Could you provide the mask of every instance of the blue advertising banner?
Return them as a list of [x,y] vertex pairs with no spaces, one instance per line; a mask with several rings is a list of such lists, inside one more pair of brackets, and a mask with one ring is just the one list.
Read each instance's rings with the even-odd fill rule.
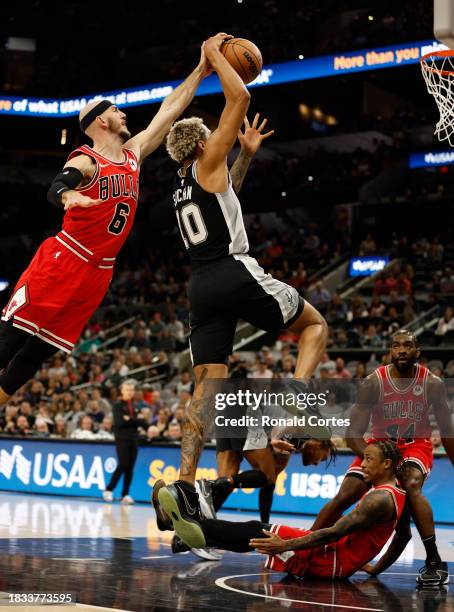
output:
[[439,166],[450,165],[454,163],[454,151],[450,150],[445,151],[430,151],[411,154],[409,157],[408,164],[409,168],[435,167]]
[[[16,439],[2,439],[0,443],[0,490],[10,491],[99,498],[117,464],[114,444]],[[272,511],[286,513],[317,514],[326,501],[333,498],[341,483],[345,472],[352,460],[352,454],[341,454],[326,470],[324,465],[303,467],[299,454],[292,456],[287,469],[278,477]],[[177,478],[180,451],[178,446],[140,446],[131,489],[132,498],[145,503],[149,501],[153,484],[161,478],[169,482]],[[432,473],[423,490],[433,508],[436,522],[454,523],[454,488],[445,486],[453,477],[453,468],[447,457],[437,457]],[[248,510],[258,510],[258,495],[257,490],[235,490],[227,501],[224,508]],[[217,478],[215,450],[208,447],[203,453],[197,478]],[[120,496],[121,480],[115,496]]]
[[370,276],[384,269],[389,264],[389,257],[385,256],[372,256],[368,257],[358,257],[350,259],[349,268],[349,277],[362,276]]
[[[368,49],[274,64],[265,66],[258,77],[248,87],[256,87],[273,85],[385,68],[399,67],[417,63],[424,54],[448,48],[434,39]],[[77,115],[82,107],[94,100],[106,98],[123,108],[160,102],[183,81],[179,80],[145,85],[138,87],[93,94],[69,99],[46,99],[22,97],[13,97],[0,94],[0,114],[33,116],[40,117],[64,117]],[[197,92],[197,96],[220,93],[222,89],[218,77],[213,74],[202,82]]]

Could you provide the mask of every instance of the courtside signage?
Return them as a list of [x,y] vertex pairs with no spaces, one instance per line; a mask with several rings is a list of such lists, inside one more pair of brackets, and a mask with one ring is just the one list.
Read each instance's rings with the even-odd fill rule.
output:
[[[273,85],[385,68],[399,67],[417,63],[424,54],[448,48],[437,41],[429,40],[368,49],[333,55],[329,55],[288,62],[278,63],[265,66],[259,76],[248,86],[253,87]],[[180,84],[181,80],[152,84],[139,87],[94,94],[62,100],[43,98],[13,97],[0,94],[0,115],[24,115],[40,117],[64,117],[77,115],[82,107],[93,100],[106,99],[123,108],[160,102]],[[203,80],[197,92],[197,96],[221,93],[222,89],[219,80],[215,74]]]
[[[114,444],[79,442],[30,440],[25,438],[1,439],[0,462],[0,490],[27,492],[102,499],[102,493],[117,464]],[[334,497],[353,458],[350,454],[339,454],[335,462],[326,468],[324,463],[317,466],[302,466],[301,455],[293,455],[285,471],[280,474],[276,484],[272,511],[287,513],[317,514],[325,503]],[[169,483],[177,478],[180,458],[180,447],[140,446],[130,493],[136,501],[149,503],[152,487],[157,480],[162,479]],[[453,523],[454,489],[445,486],[451,477],[452,468],[448,457],[436,459],[426,494],[434,510],[436,521]],[[228,499],[224,508],[258,511],[258,491],[254,489],[236,489]],[[216,454],[214,448],[206,448],[203,453],[197,472],[197,478],[216,479]],[[121,482],[114,492],[116,498],[120,498]]]

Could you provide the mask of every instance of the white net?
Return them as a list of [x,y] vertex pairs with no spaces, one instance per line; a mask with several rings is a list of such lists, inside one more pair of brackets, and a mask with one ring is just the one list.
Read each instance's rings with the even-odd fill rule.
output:
[[421,66],[422,72],[428,91],[435,99],[440,115],[434,132],[440,141],[448,141],[450,145],[454,147],[454,52],[443,52],[426,56],[421,59]]

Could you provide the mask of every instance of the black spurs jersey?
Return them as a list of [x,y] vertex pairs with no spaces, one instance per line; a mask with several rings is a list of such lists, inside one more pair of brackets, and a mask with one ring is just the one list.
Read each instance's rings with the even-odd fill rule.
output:
[[198,183],[196,171],[197,161],[185,168],[180,168],[177,173],[173,195],[173,200],[178,223],[183,240],[193,265],[206,263],[229,255],[242,254],[247,254],[249,247],[247,236],[244,225],[240,202],[232,186],[230,176],[228,188],[224,193],[211,193],[204,191]]

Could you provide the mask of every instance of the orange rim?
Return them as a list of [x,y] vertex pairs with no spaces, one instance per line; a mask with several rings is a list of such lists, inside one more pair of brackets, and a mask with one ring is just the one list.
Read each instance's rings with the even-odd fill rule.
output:
[[426,63],[429,58],[443,58],[450,57],[454,58],[454,50],[446,50],[436,51],[428,53],[421,57],[420,62],[423,68],[432,72],[439,74],[443,76],[449,76],[454,75],[454,68],[452,71],[446,70],[441,70],[430,66]]

